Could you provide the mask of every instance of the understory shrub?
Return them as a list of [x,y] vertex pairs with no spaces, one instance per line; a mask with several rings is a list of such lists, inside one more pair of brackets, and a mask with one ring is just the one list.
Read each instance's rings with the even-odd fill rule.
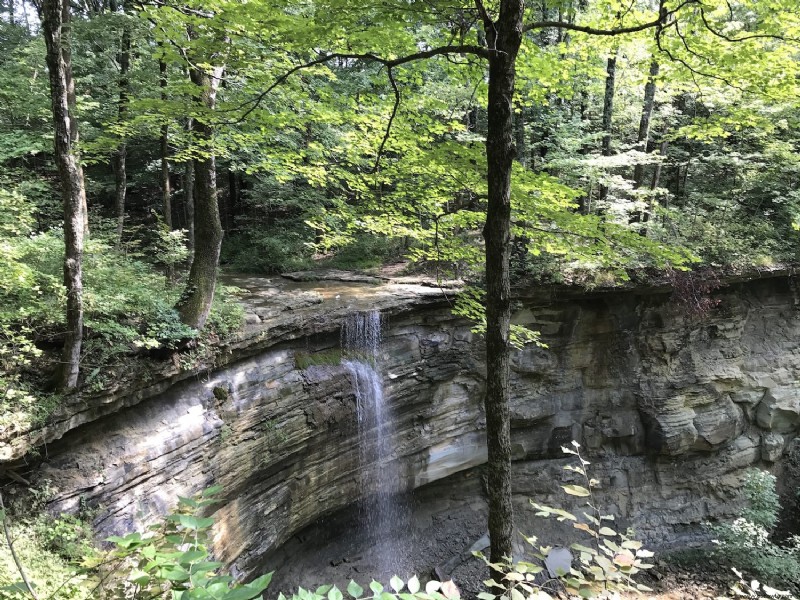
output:
[[[0,436],[5,437],[44,422],[60,400],[48,391],[47,375],[53,371],[63,338],[66,295],[63,283],[63,233],[60,228],[34,233],[34,205],[18,193],[0,189],[0,250],[5,258],[0,263]],[[131,355],[143,350],[174,349],[197,336],[197,332],[182,324],[174,307],[181,286],[167,286],[163,265],[179,260],[185,253],[182,237],[172,235],[158,247],[161,263],[148,262],[134,241],[128,240],[123,250],[118,250],[107,222],[99,222],[87,240],[84,255],[84,287],[85,335],[81,361],[84,390],[100,392],[118,378],[115,369],[126,366]],[[201,335],[211,341],[226,338],[239,329],[243,321],[243,310],[236,299],[236,288],[219,286],[207,327]]]
[[778,515],[780,508],[779,499],[775,489],[775,476],[765,471],[754,470],[747,474],[744,481],[744,491],[748,504],[739,517],[731,523],[710,526],[717,539],[717,547],[714,552],[715,558],[734,567],[740,568],[755,576],[761,581],[772,586],[788,588],[796,594],[800,589],[800,537],[793,536],[779,543],[774,540],[773,532],[778,520]]
[[494,573],[503,573],[502,580],[490,579],[485,582],[488,590],[477,595],[480,600],[550,600],[556,598],[619,598],[619,594],[628,592],[636,594],[653,590],[633,580],[634,575],[654,566],[644,561],[653,557],[653,552],[644,549],[641,541],[635,540],[631,531],[618,532],[611,528],[615,520],[614,515],[603,515],[595,502],[593,489],[600,484],[588,475],[587,468],[590,464],[580,453],[580,445],[573,440],[572,447],[561,447],[564,453],[575,457],[575,464],[567,465],[563,468],[576,474],[585,485],[569,484],[561,486],[568,495],[586,499],[586,509],[580,516],[560,508],[546,506],[530,501],[538,516],[555,519],[561,522],[571,522],[574,528],[589,536],[586,543],[574,542],[569,549],[578,556],[570,562],[568,568],[559,567],[554,570],[545,566],[551,547],[538,545],[536,537],[527,537],[535,562],[493,563],[486,561]]
[[301,223],[296,227],[288,226],[282,229],[270,228],[266,230],[249,230],[235,234],[223,242],[222,262],[231,270],[250,273],[275,274],[307,269],[311,266],[311,256],[313,252],[309,245],[313,240],[312,232]]

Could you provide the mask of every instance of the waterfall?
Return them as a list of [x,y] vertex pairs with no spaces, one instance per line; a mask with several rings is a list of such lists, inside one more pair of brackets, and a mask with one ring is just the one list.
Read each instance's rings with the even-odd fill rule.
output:
[[352,314],[345,321],[342,331],[342,344],[346,358],[341,362],[350,374],[356,399],[359,441],[360,483],[363,499],[361,506],[361,530],[357,534],[368,540],[375,552],[377,576],[406,575],[406,559],[401,540],[408,533],[410,510],[401,493],[401,475],[397,461],[393,460],[395,425],[394,415],[384,396],[383,380],[380,372],[381,316],[379,310]]

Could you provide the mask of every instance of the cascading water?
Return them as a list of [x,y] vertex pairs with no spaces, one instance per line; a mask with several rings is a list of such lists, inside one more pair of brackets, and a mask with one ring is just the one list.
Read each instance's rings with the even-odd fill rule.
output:
[[381,576],[405,575],[407,559],[400,540],[409,529],[410,509],[401,492],[401,479],[397,462],[393,460],[393,443],[395,432],[394,416],[384,397],[383,380],[380,371],[381,315],[378,310],[351,314],[345,322],[342,331],[342,346],[345,352],[343,364],[352,377],[356,399],[359,437],[360,481],[363,497],[361,508],[362,536],[372,544],[375,550],[376,566]]

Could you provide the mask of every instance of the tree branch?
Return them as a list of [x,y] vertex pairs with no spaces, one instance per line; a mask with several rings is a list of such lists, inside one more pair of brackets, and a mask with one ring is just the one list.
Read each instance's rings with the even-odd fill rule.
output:
[[393,74],[391,66],[387,66],[387,75],[393,90],[395,99],[394,103],[387,125],[383,138],[378,149],[375,163],[372,169],[372,173],[376,173],[378,170],[385,146],[391,134],[391,129],[399,108],[401,97],[399,88]]
[[590,35],[607,36],[614,36],[638,32],[664,25],[670,17],[678,12],[685,6],[692,4],[697,4],[699,0],[685,0],[673,9],[669,10],[665,9],[663,0],[660,2],[659,15],[655,20],[631,26],[605,29],[579,25],[563,21],[540,21],[527,24],[523,27],[523,32],[548,28],[558,28],[585,33]]
[[290,76],[300,71],[324,64],[336,59],[357,60],[380,63],[390,71],[394,67],[433,57],[454,54],[472,54],[484,58],[488,58],[489,50],[483,47],[475,45],[449,45],[430,49],[394,59],[387,59],[371,53],[333,53],[324,55],[291,68],[280,75],[264,90],[255,97],[237,107],[217,112],[235,112],[249,106],[236,120],[222,123],[220,124],[236,124],[240,122],[260,106],[261,102],[277,87],[287,81]]
[[746,35],[742,37],[731,37],[713,28],[707,19],[705,10],[701,5],[700,10],[700,15],[705,28],[714,35],[728,42],[735,43],[755,39],[772,39],[782,41],[787,41],[798,42],[799,40],[792,38],[787,38],[781,35],[773,34],[756,34]]

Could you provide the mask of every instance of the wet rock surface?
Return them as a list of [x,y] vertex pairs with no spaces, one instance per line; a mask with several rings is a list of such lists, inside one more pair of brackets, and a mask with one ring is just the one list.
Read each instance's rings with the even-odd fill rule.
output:
[[[380,368],[397,423],[392,455],[402,479],[397,486],[414,492],[415,527],[406,534],[385,533],[408,539],[414,571],[429,572],[471,547],[485,532],[482,468],[486,454],[483,436],[483,344],[465,321],[454,318],[440,290],[423,284],[343,282],[284,284],[240,276],[230,281],[245,289],[249,326],[229,347],[228,358],[208,372],[175,372],[126,395],[122,390],[87,412],[65,416],[49,434],[45,461],[25,474],[35,482],[47,480],[60,491],[50,508],[73,511],[82,503],[100,508],[95,525],[101,535],[125,531],[152,521],[176,500],[215,483],[224,487],[225,502],[216,510],[215,551],[244,578],[270,566],[281,567],[286,582],[299,584],[303,572],[324,575],[327,581],[369,577],[369,545],[347,521],[360,497],[355,400],[349,374],[335,361],[342,318],[354,310],[380,309],[386,314]],[[603,513],[612,513],[657,547],[682,547],[704,540],[701,522],[733,515],[740,507],[741,478],[751,466],[778,468],[800,425],[800,320],[788,279],[777,277],[732,285],[715,293],[720,305],[703,318],[693,317],[661,291],[632,291],[587,295],[546,291],[523,298],[514,321],[541,330],[548,349],[528,348],[515,353],[512,362],[512,411],[516,528],[552,545],[565,545],[573,530],[533,516],[528,501],[571,508],[559,485],[570,481],[560,447],[575,439],[583,443],[599,486],[596,499]],[[481,567],[468,560],[454,568],[453,576],[472,582]]]

